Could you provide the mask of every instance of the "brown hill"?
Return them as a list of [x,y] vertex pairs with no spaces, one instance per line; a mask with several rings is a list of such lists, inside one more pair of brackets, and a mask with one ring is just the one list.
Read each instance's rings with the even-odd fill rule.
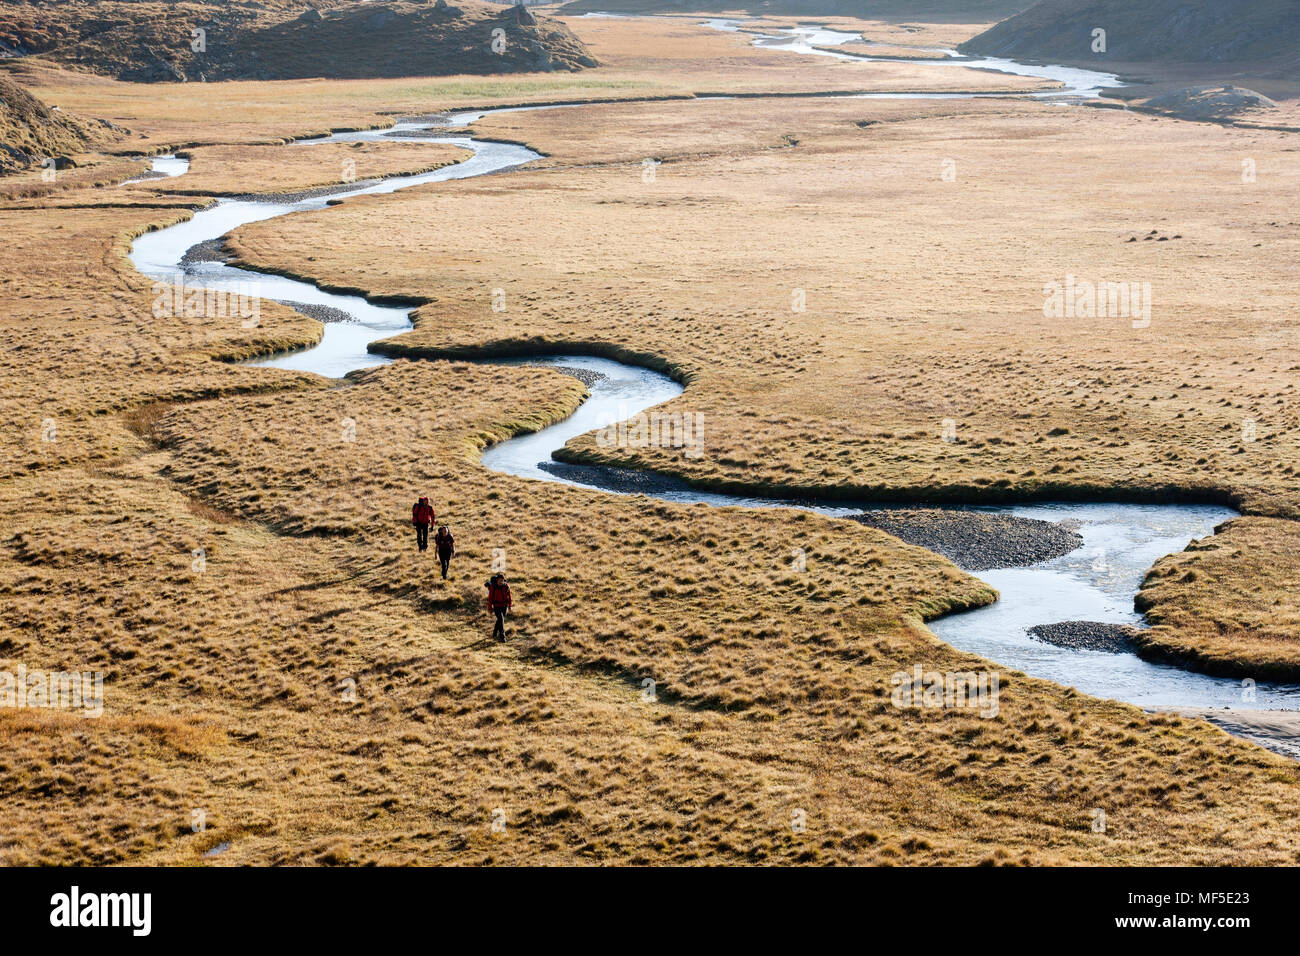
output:
[[[1165,61],[1234,64],[1264,67],[1277,76],[1300,76],[1300,5],[1293,0],[1142,0],[1045,0],[961,45],[961,51],[975,54],[1060,62],[1132,63]],[[1094,50],[1093,30],[1105,29],[1105,50]]]
[[53,159],[60,169],[72,164],[71,155],[87,151],[108,140],[117,138],[119,130],[106,122],[81,118],[50,107],[4,76],[0,76],[0,175],[42,165],[46,159]]
[[317,0],[311,7],[274,0],[265,2],[197,3],[162,0],[57,0],[37,5],[26,2],[0,2],[5,17],[0,29],[0,54],[36,56],[120,79],[143,82],[201,80],[389,77],[415,75],[480,74],[577,69],[597,65],[582,43],[562,24],[518,7],[506,8],[473,0],[397,0],[385,4]]

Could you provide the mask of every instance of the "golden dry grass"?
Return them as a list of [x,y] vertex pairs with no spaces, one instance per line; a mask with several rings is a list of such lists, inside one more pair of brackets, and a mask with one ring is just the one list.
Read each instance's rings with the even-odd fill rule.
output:
[[225,392],[283,387],[311,381],[307,376],[226,366],[213,361],[213,356],[235,356],[317,341],[321,325],[272,302],[263,303],[261,327],[244,330],[237,318],[221,322],[177,316],[155,319],[151,284],[124,259],[131,236],[189,215],[192,207],[169,200],[132,200],[124,190],[118,203],[101,200],[99,191],[71,190],[50,199],[15,202],[0,208],[0,225],[6,237],[0,274],[0,366],[7,383],[1,402],[0,447],[5,451],[0,468],[7,475],[89,461],[109,461],[136,448],[139,440],[106,414],[152,401],[191,399]]
[[[992,595],[940,558],[859,525],[797,513],[685,508],[489,474],[476,461],[482,445],[565,414],[582,397],[579,383],[552,371],[404,361],[341,382],[212,361],[315,340],[319,325],[266,303],[261,328],[150,316],[150,285],[122,258],[131,234],[185,216],[193,203],[143,190],[72,189],[2,205],[5,477],[0,482],[0,667],[103,669],[107,716],[3,714],[4,863],[1296,863],[1296,766],[1213,729],[1006,673],[997,719],[958,709],[905,711],[888,703],[894,671],[990,667],[935,640],[921,619]],[[1288,232],[1210,185],[1213,171],[1239,155],[1242,133],[1016,103],[731,102],[547,113],[559,126],[504,117],[480,124],[552,151],[549,169],[422,189],[240,230],[246,257],[335,280],[430,298],[406,343],[426,351],[585,343],[662,360],[691,382],[679,406],[708,411],[707,458],[670,465],[708,482],[732,475],[833,490],[879,469],[881,487],[914,494],[935,470],[944,487],[981,489],[1016,467],[1075,468],[1069,480],[1151,490],[1126,464],[1141,450],[1152,473],[1189,480],[1164,451],[1170,427],[1209,447],[1219,420],[1254,393],[1285,398],[1287,381],[1265,346],[1285,332],[1259,303],[1289,301]],[[368,126],[386,95],[404,110],[577,89],[526,78],[520,88],[415,84],[229,85],[177,94],[63,76],[65,91],[139,120],[148,147],[292,137],[343,121]],[[1203,287],[1173,305],[1182,326],[1136,357],[1132,338],[1024,322],[1025,262],[1042,253],[1048,278],[1067,263],[1205,276]],[[458,534],[454,581],[444,587],[416,554],[403,518],[415,494],[429,491]],[[1285,432],[1260,414],[1260,442],[1222,481],[1290,507],[1274,457],[1289,453]],[[494,548],[504,548],[518,603],[510,643],[489,643],[480,594]],[[1285,141],[1251,133],[1267,197],[1290,197]],[[1105,253],[1173,202],[1186,239]],[[742,55],[749,69],[714,75],[731,84],[822,82]],[[1195,383],[1183,416],[1146,392],[1171,369]],[[679,50],[657,25],[648,39],[643,89]],[[1157,146],[1187,156],[1184,184],[1156,180]],[[960,444],[931,450],[938,416],[961,409]],[[689,126],[717,131],[704,159],[688,150]],[[945,156],[957,157],[958,183],[935,184]],[[647,184],[637,158],[671,156]],[[510,311],[489,311],[490,289],[505,284]],[[789,313],[793,285],[808,290],[808,313]],[[1106,809],[1108,832],[1091,833],[1092,807]],[[790,568],[788,546],[807,551],[807,571]],[[641,678],[658,681],[658,701],[641,702]],[[356,421],[356,442],[341,442],[341,418]],[[1121,163],[1106,144],[1131,143]]]
[[[806,516],[660,507],[533,485],[470,468],[464,459],[481,440],[573,402],[577,384],[552,372],[432,364],[382,368],[346,390],[286,395],[284,406],[216,400],[134,420],[174,447],[89,476],[75,469],[0,483],[0,505],[15,519],[0,555],[5,664],[105,670],[106,718],[18,714],[5,717],[6,862],[114,863],[873,862],[1292,861],[1300,834],[1268,811],[1296,785],[1294,768],[1198,723],[1157,717],[1009,675],[1000,717],[897,711],[887,705],[888,674],[918,656],[936,668],[971,664],[903,619],[893,601],[854,602],[852,590],[900,581],[931,592],[943,563],[862,527]],[[750,603],[718,602],[726,640],[637,646],[640,595],[661,581],[664,562],[677,570],[673,590],[704,586],[721,573]],[[410,475],[434,483],[445,470],[457,476],[456,524],[464,546],[445,592],[411,549],[406,528],[373,503],[401,505]],[[499,500],[519,497],[508,539],[524,637],[491,645],[481,611],[454,600],[461,591],[476,594],[487,542],[470,529],[506,521]],[[754,624],[791,596],[791,583],[769,573],[773,533],[810,545],[808,622],[779,637]],[[646,704],[618,667],[632,653],[684,671],[679,692]],[[330,444],[329,420],[342,409],[359,417],[356,444],[313,465],[322,493],[298,488],[312,444]],[[209,521],[183,493],[211,473],[224,487],[203,489],[212,502],[256,519]],[[456,404],[418,427],[402,411],[429,394],[457,394]],[[306,527],[336,532],[327,538],[276,533],[284,502],[297,500]],[[770,706],[726,711],[706,693],[714,686],[770,698]],[[698,606],[670,599],[661,608],[665,623],[699,628]],[[220,460],[230,453],[263,478],[258,502]],[[1090,833],[1091,805],[1108,806],[1108,834]],[[593,588],[628,595],[622,605],[592,602]],[[724,537],[732,559],[718,563],[707,536]],[[690,512],[692,539],[691,562],[677,545]],[[506,812],[506,834],[490,832],[494,810]],[[843,561],[867,549],[892,562]],[[806,833],[789,826],[796,809],[808,813]]]
[[1258,681],[1300,682],[1300,572],[1296,560],[1300,538],[1300,524],[1294,521],[1245,516],[1227,523],[1218,533],[1158,562],[1149,574],[1138,597],[1138,607],[1145,611],[1154,626],[1141,637],[1144,656],[1174,662],[1209,672]]
[[[0,180],[0,199],[7,200],[41,197],[54,197],[72,190],[81,190],[87,188],[105,189],[117,186],[145,172],[150,168],[148,163],[138,158],[112,157],[84,153],[76,158],[81,165],[67,170],[54,170],[52,175],[37,169],[9,175]],[[85,202],[84,194],[77,201]]]
[[[540,342],[557,349],[576,342],[660,358],[692,386],[674,407],[706,414],[709,454],[692,461],[671,450],[597,449],[589,436],[570,445],[570,457],[652,467],[716,487],[883,497],[1003,500],[1070,495],[1159,497],[1174,493],[1236,503],[1256,513],[1295,515],[1297,439],[1288,303],[1297,291],[1297,231],[1280,211],[1300,201],[1300,175],[1288,160],[1289,136],[1034,104],[824,102],[647,104],[589,107],[561,114],[513,114],[481,122],[480,130],[533,141],[556,164],[593,162],[601,129],[610,131],[610,166],[554,169],[352,202],[326,212],[240,229],[232,246],[246,259],[380,293],[428,299],[415,332],[384,343],[395,354],[464,355]],[[1150,328],[1134,329],[1130,318],[1046,318],[1043,285],[1068,277],[1151,284],[1154,306]],[[710,130],[702,158],[678,154],[688,122]],[[332,232],[370,236],[363,248],[318,248]],[[508,266],[474,253],[502,244],[513,250]],[[410,228],[376,230],[401,203]],[[670,159],[646,182],[637,155]],[[422,225],[440,216],[464,224],[451,236]],[[1256,160],[1258,182],[1241,182],[1242,157]],[[490,311],[492,288],[505,289],[507,312]],[[795,146],[752,132],[760,120]],[[944,418],[955,421],[957,442],[940,440]],[[1171,150],[1184,158],[1176,181],[1167,172]],[[941,181],[942,161],[951,158],[958,179]],[[795,290],[803,290],[808,311],[792,312]],[[566,129],[594,129],[561,146]],[[1255,422],[1255,442],[1241,439],[1246,422]]]
[[190,169],[184,176],[166,180],[153,180],[133,185],[133,189],[149,188],[160,193],[193,195],[268,194],[331,186],[373,178],[426,172],[461,161],[470,155],[469,151],[446,144],[405,142],[395,139],[383,142],[325,143],[306,146],[225,146],[192,148],[181,153],[192,162]]
[[[1089,801],[1120,802],[1141,850],[1132,858],[1173,859],[1153,844],[1191,841],[1200,861],[1218,854],[1205,840],[1228,777],[1255,796],[1271,785],[1237,776],[1285,766],[1262,754],[1254,771],[1235,768],[1252,750],[1190,723],[1168,724],[1124,705],[1099,703],[1018,675],[1005,675],[1000,718],[896,711],[888,702],[889,676],[919,659],[939,669],[980,666],[927,635],[917,620],[959,603],[987,600],[987,591],[940,559],[867,528],[799,513],[764,513],[652,504],[490,474],[472,463],[482,443],[565,412],[581,391],[574,381],[549,371],[436,363],[401,363],[364,374],[347,388],[205,403],[176,409],[159,420],[155,434],[170,455],[167,476],[218,508],[315,542],[316,553],[376,600],[421,610],[415,631],[463,627],[467,650],[518,659],[519,666],[599,684],[635,709],[642,677],[653,677],[665,712],[714,719],[749,742],[743,752],[776,772],[816,766],[818,819],[830,827],[808,860],[885,860],[901,850],[903,858],[979,862],[1000,846],[1014,858],[1042,839],[1029,858],[1060,861],[1126,852],[1087,845]],[[717,823],[737,828],[759,844],[715,837],[707,857],[796,860],[810,849],[788,844],[780,832],[789,814],[745,788],[720,787]],[[409,497],[430,490],[461,543],[453,581],[444,586],[414,551],[403,519]],[[518,602],[508,648],[487,645],[480,591],[495,548],[503,548]],[[886,837],[878,819],[855,808],[879,799],[914,808],[926,831]],[[611,747],[609,727],[567,756],[588,766]],[[1196,746],[1196,782],[1177,781],[1176,751]],[[964,838],[955,842],[940,832],[944,814],[958,813]],[[1001,835],[1006,799],[1016,800],[1012,841]],[[806,551],[807,572],[791,571],[786,546]],[[668,806],[687,799],[661,777]],[[344,417],[356,422],[355,442],[342,442]],[[656,859],[680,859],[672,838]],[[584,801],[573,822],[596,813]]]

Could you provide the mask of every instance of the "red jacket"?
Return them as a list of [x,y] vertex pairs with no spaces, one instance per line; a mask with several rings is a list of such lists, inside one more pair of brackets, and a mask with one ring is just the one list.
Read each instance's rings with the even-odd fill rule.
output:
[[422,498],[413,506],[412,515],[412,520],[413,524],[429,525],[435,520],[435,513],[433,508],[428,502],[428,498]]
[[489,580],[487,584],[489,605],[494,609],[509,609],[512,605],[512,598],[509,586],[504,580],[499,582]]

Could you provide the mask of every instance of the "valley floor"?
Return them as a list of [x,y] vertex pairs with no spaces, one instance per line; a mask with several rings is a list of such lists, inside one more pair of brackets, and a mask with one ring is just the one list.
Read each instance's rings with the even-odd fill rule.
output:
[[[99,188],[80,178],[14,187],[0,203],[4,475],[0,480],[0,662],[105,672],[105,716],[1,710],[2,863],[1295,863],[1300,764],[1225,734],[1198,714],[1157,714],[1006,672],[996,719],[958,708],[900,709],[890,702],[894,674],[995,667],[936,640],[924,621],[995,598],[987,586],[938,555],[857,523],[798,513],[680,506],[526,481],[483,469],[482,447],[568,415],[586,394],[579,380],[550,370],[464,362],[508,350],[598,351],[657,362],[688,385],[672,409],[705,414],[707,455],[571,443],[566,458],[654,470],[719,488],[981,501],[1060,497],[1188,498],[1234,503],[1244,515],[1190,551],[1160,560],[1146,586],[1153,652],[1232,676],[1297,679],[1296,408],[1290,313],[1298,287],[1296,136],[1015,99],[694,98],[696,94],[933,89],[1028,90],[1032,80],[906,63],[848,63],[760,50],[690,20],[570,19],[605,66],[578,75],[190,86],[186,98],[27,64],[16,68],[46,100],[135,129],[140,150],[190,149],[187,177]],[[526,143],[545,157],[516,172],[368,197],[239,229],[227,245],[242,262],[418,305],[414,329],[382,344],[402,360],[339,380],[219,362],[316,342],[320,324],[268,301],[258,326],[151,312],[155,292],[124,256],[134,236],[181,219],[242,180],[270,194],[335,183],[348,157],[362,176],[430,168],[461,154],[407,144],[312,153],[283,140],[459,107],[636,98],[563,110],[497,114],[474,125],[476,136]],[[1150,318],[1045,314],[1045,287],[1075,280],[1150,284]],[[425,492],[456,527],[459,555],[445,585],[409,540],[408,508]],[[481,585],[498,554],[507,560],[518,606],[508,643],[491,643]]]

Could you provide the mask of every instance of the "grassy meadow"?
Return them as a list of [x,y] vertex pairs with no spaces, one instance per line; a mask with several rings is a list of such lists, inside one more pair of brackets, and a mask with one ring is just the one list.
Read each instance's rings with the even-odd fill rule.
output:
[[[467,357],[542,349],[634,356],[664,366],[688,385],[673,407],[706,415],[704,458],[570,445],[569,458],[652,468],[705,486],[904,498],[1191,497],[1237,502],[1249,516],[1154,569],[1142,594],[1155,621],[1150,645],[1236,673],[1296,666],[1285,633],[1294,616],[1295,428],[1287,309],[1296,292],[1296,173],[1289,136],[1015,100],[683,99],[701,93],[932,88],[1024,89],[1029,82],[988,73],[798,59],[690,23],[569,19],[604,66],[571,76],[141,86],[17,64],[45,100],[129,126],[134,137],[106,161],[141,165],[128,152],[190,151],[190,175],[124,187],[59,178],[50,190],[0,198],[0,358],[8,385],[0,402],[0,666],[104,671],[105,716],[1,711],[2,863],[365,865],[370,863],[1291,864],[1300,861],[1300,767],[1198,720],[1155,714],[1004,670],[998,714],[892,706],[893,675],[911,670],[976,671],[996,667],[937,641],[923,622],[997,597],[945,559],[871,528],[803,513],[681,506],[517,479],[481,467],[484,446],[565,417],[585,398],[584,385],[553,370],[471,364]],[[395,141],[361,149],[281,145],[327,128],[384,126],[394,115],[507,102],[677,96],[675,100],[487,117],[476,134],[526,143],[546,155],[520,172],[367,197],[238,230],[230,245],[246,263],[421,302],[414,330],[382,344],[402,360],[340,380],[223,362],[317,342],[320,324],[268,301],[259,324],[152,315],[150,283],[125,258],[132,237],[188,216],[231,187],[272,192],[330,184],[354,154],[359,178],[456,160],[448,150]],[[1152,283],[1152,321],[1044,317],[1042,287],[1066,276]],[[416,495],[429,494],[458,539],[450,582],[415,548],[407,516]],[[482,580],[504,558],[515,591],[509,641],[492,643]],[[1256,161],[1257,182],[1242,183],[1242,158]]]
[[197,147],[181,151],[180,155],[190,160],[190,169],[183,177],[146,182],[148,189],[164,194],[187,195],[275,194],[332,186],[374,178],[424,173],[464,160],[470,155],[468,150],[443,144],[407,142],[395,138],[393,142],[323,143],[295,150],[276,146],[229,146]]
[[[710,487],[881,498],[998,501],[1071,496],[1150,498],[1172,495],[1235,504],[1254,514],[1297,515],[1295,373],[1288,306],[1297,284],[1296,233],[1277,212],[1300,199],[1300,174],[1288,163],[1289,135],[1017,102],[829,100],[591,106],[557,113],[511,113],[477,123],[480,134],[533,142],[548,157],[510,182],[466,180],[240,229],[231,245],[244,260],[383,294],[424,300],[415,331],[378,344],[390,354],[466,357],[514,348],[585,343],[614,353],[656,355],[690,386],[673,407],[706,415],[709,453],[693,460],[672,449],[599,449],[590,435],[570,443],[570,459],[652,467]],[[1070,278],[1149,285],[1150,314],[1049,317],[1044,287]],[[354,236],[370,254],[317,248],[320,236]],[[373,228],[399,206],[412,215],[410,230]],[[422,228],[436,212],[461,224],[450,237]],[[508,267],[475,251],[506,242],[514,252]],[[1241,158],[1254,158],[1260,178],[1243,184]],[[597,163],[602,128],[610,133],[609,163]],[[1171,150],[1184,158],[1176,182],[1166,168]],[[505,312],[490,309],[494,287],[506,293]],[[710,130],[690,150],[689,125]],[[955,442],[940,439],[945,419],[956,427]]]

